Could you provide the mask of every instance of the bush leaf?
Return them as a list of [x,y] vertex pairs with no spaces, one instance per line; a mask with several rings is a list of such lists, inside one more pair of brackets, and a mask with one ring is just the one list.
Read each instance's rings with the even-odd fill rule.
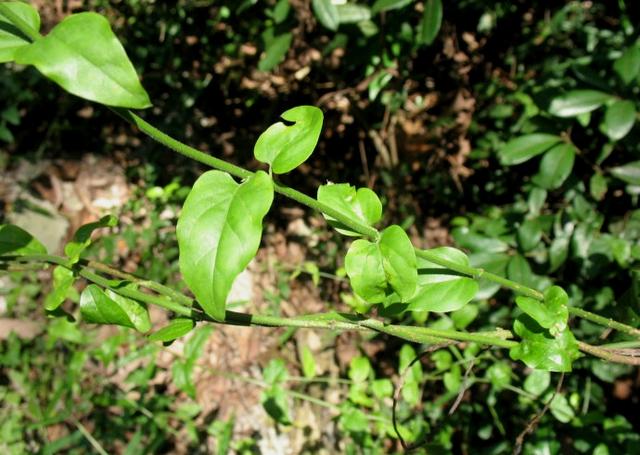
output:
[[516,303],[520,309],[532,318],[542,327],[549,330],[552,335],[560,333],[567,327],[568,317],[568,310],[567,306],[568,300],[568,296],[564,290],[557,286],[553,286],[545,292],[544,302],[525,296],[520,296],[516,297]]
[[612,98],[610,95],[601,91],[591,90],[573,90],[553,99],[549,108],[549,112],[553,115],[560,117],[571,117],[590,112],[600,107]]
[[[367,188],[361,188],[357,189],[349,184],[335,184],[329,183],[318,188],[317,197],[318,201],[330,207],[351,219],[356,219],[361,222],[371,226],[380,220],[382,215],[382,205],[376,194],[371,190]],[[347,228],[338,221],[326,215],[324,215],[330,225],[343,235],[352,236],[360,236],[361,234]]]
[[399,225],[392,225],[385,229],[382,233],[380,240],[380,248],[383,258],[383,265],[388,282],[394,291],[399,295],[403,302],[411,298],[415,292],[417,284],[417,262],[414,248],[406,232]]
[[272,125],[259,136],[254,148],[254,155],[259,161],[269,164],[274,173],[279,174],[289,172],[305,161],[312,153],[319,139],[323,121],[323,113],[319,108],[312,106],[298,106],[284,112],[280,117],[288,123],[279,122]]
[[340,23],[339,20],[339,15],[335,5],[333,4],[332,0],[312,0],[312,7],[316,17],[321,24],[329,30],[336,31]]
[[350,280],[351,286],[357,295],[369,303],[380,303],[384,301],[388,285],[383,263],[382,254],[378,244],[367,241],[369,240],[360,239],[352,243],[345,257],[345,269]]
[[625,50],[621,57],[614,62],[614,69],[622,81],[628,86],[637,77],[640,72],[640,48],[636,43]]
[[533,182],[537,185],[545,189],[550,190],[556,189],[560,187],[568,177],[573,169],[575,157],[575,149],[573,145],[565,143],[559,143],[545,153],[540,163],[539,171],[533,178]]
[[293,36],[291,33],[284,33],[270,40],[267,45],[263,56],[258,65],[258,69],[261,71],[269,71],[277,66],[285,57],[290,47]]
[[[9,62],[14,60],[16,51],[21,48],[31,44],[29,40],[16,28],[8,18],[4,17],[0,10],[0,63]],[[2,6],[10,9],[12,13],[18,16],[35,31],[39,31],[40,27],[40,18],[38,12],[31,5],[21,2],[3,2]]]
[[633,161],[635,162],[630,162],[623,165],[611,168],[609,171],[612,175],[621,180],[627,183],[634,185],[640,185],[640,161]]
[[507,142],[499,151],[499,155],[501,163],[508,166],[520,164],[544,152],[562,140],[559,136],[542,133],[535,133],[518,137]]
[[85,288],[80,297],[80,310],[83,318],[87,323],[119,325],[135,329],[141,332],[146,332],[150,329],[151,325],[148,312],[146,306],[141,303],[125,297],[121,296],[110,290],[103,292],[99,286],[92,284]]
[[177,235],[180,253],[179,264],[185,281],[207,314],[217,320],[224,320],[227,296],[233,282],[255,255],[258,249],[262,232],[262,219],[270,208],[273,198],[273,184],[271,178],[261,170],[241,184],[236,183],[229,174],[219,171],[210,171],[201,175],[194,185],[186,200],[177,224]]
[[0,255],[7,255],[5,254],[16,255],[43,254],[47,253],[46,247],[26,231],[19,227],[14,225],[0,225]]
[[44,305],[47,311],[54,311],[63,303],[67,296],[69,291],[75,280],[75,276],[71,270],[62,266],[56,266],[52,273],[53,281],[52,290],[46,297]]
[[[419,311],[449,312],[458,310],[466,305],[475,295],[478,290],[478,282],[468,277],[461,276],[423,258],[418,256],[417,260],[418,274],[418,283],[416,292],[409,302],[408,310]],[[441,247],[428,250],[432,254],[460,265],[469,266],[469,259],[462,251],[449,247]]]
[[380,12],[403,8],[413,2],[413,0],[376,0],[371,8],[372,14],[376,14]]
[[91,234],[97,229],[116,226],[118,219],[111,215],[107,215],[95,222],[87,223],[79,228],[74,235],[73,239],[65,245],[64,252],[72,263],[76,263],[80,258],[81,253],[91,244]]
[[555,336],[551,335],[548,330],[542,327],[527,314],[519,316],[514,323],[514,332],[523,339],[518,345],[510,349],[510,357],[514,360],[521,360],[530,368],[556,372],[571,372],[572,362],[580,356],[577,342],[571,331],[567,327]]
[[20,64],[34,65],[40,72],[69,92],[82,98],[110,106],[129,108],[146,108],[151,106],[148,96],[139,81],[137,74],[124,49],[110,28],[108,20],[96,13],[85,12],[68,16],[53,29],[49,34],[28,46],[20,48],[15,54],[15,61]]
[[170,321],[169,324],[156,331],[148,336],[148,340],[154,342],[154,341],[169,342],[188,334],[195,326],[193,319],[183,318],[177,318]]
[[636,112],[634,102],[627,100],[618,100],[607,107],[602,126],[602,129],[607,136],[612,140],[616,141],[625,137],[631,130],[636,120]]
[[424,6],[424,10],[422,19],[419,25],[418,40],[421,44],[431,45],[436,38],[441,26],[443,14],[442,0],[427,0]]

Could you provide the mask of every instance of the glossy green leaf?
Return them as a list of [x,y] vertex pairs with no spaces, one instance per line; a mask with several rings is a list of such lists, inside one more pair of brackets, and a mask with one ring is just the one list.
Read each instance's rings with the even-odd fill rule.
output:
[[549,112],[553,115],[560,117],[572,117],[596,110],[611,99],[611,95],[600,91],[592,90],[573,90],[553,99],[549,108]]
[[339,21],[340,24],[351,23],[357,23],[362,21],[366,21],[371,19],[371,11],[369,7],[364,5],[348,2],[350,3],[337,4],[335,6],[338,13]]
[[85,288],[80,297],[80,310],[83,318],[86,322],[98,324],[110,324],[123,326],[133,328],[141,332],[146,332],[150,329],[151,325],[148,312],[146,308],[143,304],[121,296],[108,289],[105,294],[96,284],[91,284]]
[[517,229],[517,236],[518,243],[522,251],[526,252],[535,248],[541,240],[542,234],[542,227],[540,222],[537,218],[525,220]]
[[627,85],[634,81],[640,73],[640,47],[635,44],[625,50],[621,57],[614,62],[614,69],[622,81]]
[[[30,40],[23,36],[21,32],[15,27],[9,19],[3,16],[0,11],[0,63],[13,61],[17,50],[30,44]],[[20,17],[29,26],[36,31],[40,31],[40,18],[37,10],[27,3],[19,2],[3,2],[3,6],[10,9],[12,13]]]
[[533,178],[533,182],[540,187],[550,190],[556,189],[560,187],[572,172],[575,158],[575,149],[573,145],[565,143],[561,143],[556,145],[545,153],[540,163],[539,171]]
[[293,35],[290,33],[285,33],[275,37],[269,42],[261,59],[258,65],[258,69],[261,71],[269,71],[276,67],[285,57],[291,45]]
[[376,14],[380,12],[403,8],[413,2],[413,0],[376,0],[371,8],[372,14]]
[[617,178],[623,181],[633,185],[640,185],[640,161],[634,161],[623,165],[611,168],[609,170],[610,173]]
[[148,336],[148,340],[151,341],[169,342],[188,334],[195,326],[193,319],[183,318],[177,318],[171,320],[169,324],[154,332]]
[[45,299],[44,306],[47,311],[54,311],[62,304],[67,297],[69,291],[75,280],[73,272],[67,268],[60,266],[56,266],[52,273],[53,280],[52,289]]
[[607,107],[605,115],[603,120],[602,129],[609,138],[615,141],[622,139],[631,131],[636,120],[637,115],[634,103],[628,100],[618,100]]
[[393,290],[399,295],[403,302],[411,298],[415,292],[417,284],[417,262],[414,248],[407,234],[400,226],[392,225],[385,229],[382,233],[380,240],[380,249],[382,253],[384,270],[388,281]]
[[340,23],[340,17],[336,7],[331,0],[312,0],[312,7],[315,15],[319,22],[325,27],[330,30],[335,31],[337,30]]
[[[361,188],[357,189],[349,184],[333,184],[329,183],[318,188],[317,197],[318,201],[334,209],[350,219],[354,219],[368,225],[373,225],[381,219],[382,213],[382,205],[378,197],[373,191],[367,188]],[[330,225],[334,227],[338,232],[348,236],[360,236],[360,234],[347,228],[338,221],[326,215],[324,215]]]
[[12,225],[0,225],[0,255],[19,255],[42,254],[47,254],[46,247],[30,234],[18,226]]
[[323,113],[319,108],[312,106],[298,106],[284,112],[280,117],[288,123],[279,122],[272,125],[259,136],[254,148],[254,155],[259,161],[269,164],[274,173],[279,174],[289,172],[305,161],[312,153],[318,141],[322,127],[323,119]]
[[[554,396],[552,401],[551,401],[549,409],[552,415],[559,421],[566,424],[570,422],[575,416],[575,412],[569,403],[565,395],[563,394],[558,394]],[[548,399],[551,399],[551,395],[549,395]]]
[[525,162],[534,157],[544,152],[562,140],[559,136],[541,133],[536,133],[518,137],[507,142],[498,152],[501,163],[508,166],[515,165]]
[[357,295],[369,303],[380,303],[384,301],[388,285],[383,263],[382,254],[378,244],[367,241],[369,240],[360,239],[352,243],[345,257],[345,268],[346,272],[349,277],[351,286]]
[[568,317],[568,296],[564,290],[557,286],[553,286],[545,292],[545,297],[544,302],[525,296],[520,296],[516,297],[516,302],[519,308],[531,317],[542,327],[548,329],[552,335],[562,332],[567,327]]
[[[478,289],[478,284],[476,280],[458,274],[418,256],[417,260],[418,272],[418,284],[416,293],[409,302],[408,310],[417,311],[449,312],[458,310],[466,305],[469,301],[473,299]],[[449,247],[439,247],[428,251],[439,257],[464,266],[469,266],[469,259],[462,251]]]
[[514,331],[522,340],[518,345],[510,349],[510,355],[513,360],[521,360],[531,368],[555,372],[571,372],[572,362],[580,356],[577,342],[571,331],[567,328],[556,336],[553,336],[528,315],[521,315],[514,323]]
[[151,106],[148,96],[140,83],[137,74],[124,49],[112,31],[106,18],[91,11],[68,16],[53,29],[48,35],[26,47],[19,49],[15,55],[16,63],[34,65],[38,70],[70,93],[86,99],[110,106],[143,109]]
[[429,45],[432,44],[440,30],[443,16],[443,6],[441,0],[426,0],[423,14],[418,31],[418,43]]
[[81,253],[91,244],[91,234],[97,229],[117,226],[117,218],[111,215],[106,215],[96,222],[88,223],[80,227],[76,232],[72,240],[65,245],[64,252],[72,263],[76,263],[80,258]]
[[225,318],[226,300],[233,282],[255,255],[258,249],[262,232],[262,219],[270,208],[273,198],[273,184],[271,179],[266,173],[259,171],[241,184],[236,183],[230,175],[220,171],[208,171],[199,177],[186,200],[176,228],[180,253],[179,264],[185,281],[206,313],[218,321]]
[[530,265],[526,258],[520,254],[516,254],[511,257],[507,266],[507,275],[509,279],[528,286],[533,284],[534,278]]

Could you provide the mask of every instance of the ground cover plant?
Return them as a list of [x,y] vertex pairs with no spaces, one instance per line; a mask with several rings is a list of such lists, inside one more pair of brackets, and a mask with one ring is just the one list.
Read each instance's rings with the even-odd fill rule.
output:
[[[637,201],[637,147],[633,142],[640,55],[633,40],[613,57],[586,59],[582,54],[542,70],[543,78],[508,90],[496,83],[497,98],[483,123],[466,125],[470,135],[483,133],[471,159],[481,180],[484,162],[493,151],[505,167],[474,194],[504,197],[512,189],[515,165],[521,175],[532,174],[512,203],[484,206],[449,221],[457,247],[417,248],[401,223],[390,223],[377,192],[345,182],[320,184],[315,199],[280,182],[309,159],[323,131],[323,110],[308,104],[287,108],[258,138],[253,148],[257,171],[251,171],[188,146],[151,125],[132,110],[151,107],[152,101],[105,17],[88,12],[70,15],[44,35],[39,34],[40,19],[34,7],[19,2],[1,3],[3,60],[33,67],[68,92],[103,105],[159,143],[192,160],[214,168],[201,174],[190,189],[184,188],[175,234],[180,273],[191,295],[165,285],[161,280],[130,273],[91,259],[93,231],[119,225],[113,214],[79,227],[64,249],[64,256],[50,255],[42,243],[22,228],[6,223],[0,230],[1,261],[10,272],[50,263],[53,285],[43,304],[61,338],[82,339],[76,317],[87,323],[125,326],[146,335],[148,350],[195,332],[171,367],[173,379],[188,396],[197,394],[190,378],[211,323],[352,331],[400,340],[397,387],[362,354],[349,359],[347,398],[337,408],[337,425],[346,439],[344,450],[356,452],[429,445],[429,450],[447,450],[485,440],[488,453],[523,449],[559,451],[568,444],[578,451],[625,452],[638,437],[625,417],[608,415],[600,402],[604,391],[591,377],[611,383],[637,365],[637,308],[638,212],[630,209]],[[227,304],[232,284],[256,254],[263,234],[263,221],[272,208],[277,193],[322,214],[328,225],[347,238],[345,259],[338,258],[350,287],[343,297],[351,312],[326,311],[294,316],[234,311]],[[346,8],[315,0],[311,9],[321,25],[330,30],[347,27],[362,48],[369,48],[380,17],[386,27],[407,28],[392,11],[406,9],[411,2],[377,2],[371,8],[349,3]],[[408,52],[401,43],[393,43],[390,55],[363,65],[371,109],[396,114],[411,97],[404,93],[383,89],[402,77],[391,68]],[[291,379],[284,362],[275,358],[264,367],[260,384],[264,408],[280,425],[292,425],[286,383]],[[264,53],[257,65],[262,72],[273,69],[287,54],[294,35],[285,31],[290,5],[280,0],[268,12]],[[403,43],[417,51],[435,40],[442,20],[442,3],[427,1],[417,16],[417,40]],[[160,411],[142,419],[126,449],[162,444],[163,422],[169,402],[153,404]],[[572,3],[558,10],[539,35],[542,42],[551,35],[559,48],[584,10]],[[58,392],[64,396],[89,356],[108,364],[115,359],[104,349],[78,356]],[[4,356],[17,384],[30,368],[19,360],[20,342],[12,338]],[[371,135],[384,167],[400,166],[392,141]],[[592,49],[621,42],[620,36],[585,27],[587,43]],[[557,442],[552,424],[536,427],[548,407],[554,419],[573,428],[572,437]],[[79,420],[76,431],[56,444],[73,445],[83,438],[95,448],[101,446]],[[206,429],[227,447],[233,422],[213,422]],[[316,378],[313,354],[302,347],[299,354],[303,376],[312,382]],[[153,327],[148,307],[162,307],[173,315],[164,327]],[[53,420],[58,400],[34,414],[40,428]],[[616,436],[599,439],[585,429],[590,423],[617,430]],[[425,374],[416,344],[425,345],[436,374]],[[464,400],[473,385],[485,386],[487,403]],[[132,379],[134,386],[144,390],[155,371],[153,365]],[[442,382],[436,400],[427,402],[422,386],[430,381]],[[186,427],[200,409],[186,406],[176,415]],[[611,343],[596,340],[602,330],[620,333]],[[512,407],[523,417],[505,423],[500,416]],[[319,277],[319,266],[312,261],[299,270]],[[513,360],[525,374],[526,380],[516,381],[512,373]],[[477,428],[469,422],[490,414],[492,422]],[[500,136],[505,119],[516,120],[505,138]],[[175,189],[163,188],[153,197],[168,200]],[[518,403],[505,404],[504,391],[518,394]],[[595,207],[610,194],[615,199],[601,212]],[[594,141],[602,145],[596,156],[584,153]],[[446,402],[452,402],[452,414],[447,420],[442,414]],[[143,412],[136,404],[125,407],[136,416]],[[192,441],[199,441],[198,428],[191,427]],[[592,370],[586,375],[567,375],[581,369]],[[530,163],[541,154],[537,173]],[[15,115],[6,114],[6,123],[16,124]],[[88,283],[78,295],[77,280]],[[495,12],[509,10],[497,2]],[[20,428],[20,417],[13,418],[15,428]],[[6,391],[8,401],[20,399]],[[20,437],[5,436],[17,444]]]

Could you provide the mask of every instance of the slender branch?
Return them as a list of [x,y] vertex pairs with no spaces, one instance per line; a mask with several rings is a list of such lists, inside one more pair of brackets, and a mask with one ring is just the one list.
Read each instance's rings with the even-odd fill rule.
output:
[[607,318],[590,312],[576,307],[568,306],[569,313],[587,320],[589,320],[598,324],[636,337],[640,337],[640,330],[625,324],[621,323],[610,318]]

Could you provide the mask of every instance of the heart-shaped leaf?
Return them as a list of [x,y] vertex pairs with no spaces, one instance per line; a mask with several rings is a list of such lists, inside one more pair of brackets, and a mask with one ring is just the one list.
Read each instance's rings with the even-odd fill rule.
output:
[[406,233],[400,226],[392,225],[383,231],[380,240],[376,243],[361,239],[354,242],[349,249],[345,258],[345,269],[355,293],[369,303],[387,303],[386,297],[394,292],[403,302],[408,300],[414,293],[417,285],[417,272],[415,251]]
[[258,250],[262,232],[262,219],[270,208],[273,198],[273,182],[265,172],[258,172],[241,184],[236,183],[229,174],[218,171],[210,171],[201,175],[194,185],[186,200],[177,225],[177,234],[180,253],[179,264],[185,281],[207,314],[217,320],[224,320],[227,296],[235,279],[245,268]]
[[81,253],[91,244],[91,234],[97,229],[117,226],[117,218],[111,215],[107,215],[95,222],[87,223],[79,228],[74,235],[73,239],[65,245],[64,252],[72,263],[76,263],[80,258]]
[[557,286],[553,286],[545,292],[544,302],[525,296],[520,296],[516,297],[516,303],[518,307],[536,321],[542,327],[549,330],[552,335],[560,333],[567,327],[568,317],[568,310],[567,306],[568,300],[568,296],[564,290]]
[[45,246],[27,232],[19,227],[14,225],[0,225],[0,255],[7,255],[5,254],[16,255],[43,254],[47,253]]
[[553,115],[560,117],[572,117],[590,112],[597,109],[611,99],[611,95],[600,91],[592,90],[573,90],[553,99],[549,108],[549,112]]
[[527,314],[519,316],[514,323],[514,331],[522,340],[518,345],[510,349],[510,355],[513,360],[521,360],[530,368],[556,372],[571,372],[572,362],[580,356],[577,342],[571,331],[567,328],[555,336],[551,335],[548,330],[542,327]]
[[[478,284],[476,280],[458,274],[418,256],[417,260],[418,274],[418,283],[416,292],[409,302],[408,310],[419,311],[448,312],[457,310],[465,306],[475,295],[478,290]],[[429,252],[439,257],[463,266],[469,266],[469,259],[462,251],[449,247],[442,247],[429,250]]]
[[289,172],[305,161],[312,153],[320,136],[323,120],[323,113],[319,108],[312,106],[298,106],[284,112],[280,117],[286,122],[279,122],[272,125],[260,135],[255,145],[254,154],[259,161],[269,164],[274,173],[279,174]]
[[[15,52],[21,48],[30,45],[30,40],[25,37],[13,24],[9,19],[4,16],[0,9],[0,63],[13,61],[15,57]],[[2,6],[10,9],[10,11],[21,19],[35,31],[39,31],[40,27],[40,18],[37,10],[27,3],[19,2],[3,2]]]
[[499,155],[501,163],[508,166],[515,165],[525,162],[534,157],[544,152],[562,140],[559,136],[541,133],[536,133],[518,137],[507,142],[499,151]]
[[[319,186],[317,194],[317,199],[322,203],[329,206],[342,214],[346,217],[357,220],[368,225],[372,225],[379,221],[382,215],[382,205],[376,194],[371,190],[367,188],[361,188],[357,189],[349,184],[330,184]],[[348,236],[360,236],[361,234],[347,228],[338,221],[331,217],[324,215],[328,223],[341,233]]]
[[52,272],[53,280],[52,290],[46,297],[44,306],[47,311],[54,311],[63,303],[67,296],[69,290],[75,281],[75,277],[72,271],[65,267],[60,266],[56,266]]
[[119,295],[109,289],[105,294],[96,284],[91,284],[85,288],[80,297],[80,310],[83,318],[86,322],[100,324],[110,324],[123,326],[133,328],[143,333],[148,331],[151,327],[149,316],[146,306],[141,303]]
[[169,342],[188,334],[195,326],[193,319],[183,318],[177,318],[170,321],[169,324],[153,333],[148,336],[148,340],[153,342],[154,341]]
[[69,92],[85,99],[110,106],[130,108],[148,108],[151,104],[147,94],[141,85],[135,70],[120,42],[112,31],[106,18],[91,11],[68,16],[47,35],[28,46],[18,49],[15,54],[15,59],[18,64],[33,65],[43,74]]

